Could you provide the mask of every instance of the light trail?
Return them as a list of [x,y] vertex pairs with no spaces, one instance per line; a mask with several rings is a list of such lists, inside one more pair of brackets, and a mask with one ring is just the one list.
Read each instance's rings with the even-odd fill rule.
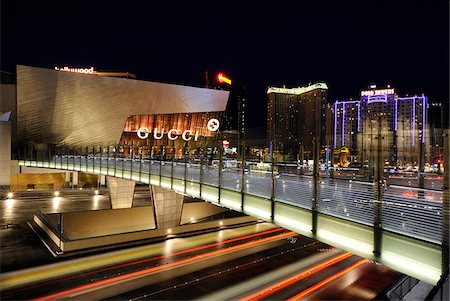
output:
[[34,299],[36,301],[40,301],[51,300],[63,297],[68,297],[68,295],[76,293],[82,293],[83,291],[90,290],[106,285],[124,281],[136,277],[141,277],[159,271],[197,261],[201,259],[203,260],[214,256],[232,252],[238,250],[261,244],[291,236],[297,234],[294,232],[287,232],[258,240],[244,243],[236,246],[232,246],[226,249],[213,251],[192,257],[173,262],[147,269],[134,272],[99,281],[63,291],[42,297]]
[[252,301],[259,300],[279,291],[303,279],[320,271],[349,257],[354,255],[352,253],[347,252],[328,260],[307,270],[290,277],[272,285],[250,295],[240,300],[241,301]]
[[[0,274],[0,289],[2,292],[15,288],[26,286],[46,280],[55,279],[61,277],[114,265],[120,263],[132,261],[167,253],[166,248],[167,240],[156,244],[142,246],[129,249],[115,251],[104,254],[92,255],[92,256],[64,261],[17,271],[13,271],[8,273]],[[197,236],[191,238],[185,241],[174,241],[174,251],[183,250],[188,247],[192,248],[217,241],[217,235],[221,236],[220,233],[229,238],[236,238],[244,235],[253,234],[255,226],[247,226],[238,229],[221,231]],[[264,231],[276,228],[274,225],[264,223],[258,226]]]
[[176,252],[158,256],[143,259],[125,263],[100,269],[69,276],[62,278],[47,281],[43,282],[33,285],[24,287],[8,292],[9,293],[17,293],[23,291],[28,290],[47,285],[52,284],[63,282],[69,280],[78,278],[83,277],[94,274],[108,271],[125,267],[140,264],[151,261],[158,260],[193,252],[213,247],[247,239],[285,230],[285,229],[280,227],[278,228],[264,231],[230,239],[188,249]]
[[369,261],[367,260],[369,259],[363,259],[352,265],[352,266],[348,267],[340,272],[335,274],[324,280],[309,288],[290,298],[286,300],[288,301],[295,301],[315,291],[334,280],[340,277],[361,265]]

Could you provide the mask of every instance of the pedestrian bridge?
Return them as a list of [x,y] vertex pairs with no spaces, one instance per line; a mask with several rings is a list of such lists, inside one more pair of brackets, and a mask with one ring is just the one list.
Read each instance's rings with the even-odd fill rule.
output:
[[[443,192],[435,190],[415,189],[398,186],[386,186],[382,192],[377,192],[372,182],[357,181],[357,178],[338,179],[330,177],[315,177],[290,173],[274,174],[266,171],[242,169],[229,166],[220,160],[219,165],[204,159],[164,160],[134,160],[106,156],[74,156],[57,156],[43,160],[20,160],[18,165],[91,173],[121,178],[169,189],[253,216],[364,257],[374,260],[401,272],[435,285],[443,272],[442,263]],[[381,226],[375,227],[377,211],[381,219]],[[376,196],[381,193],[382,201]]]

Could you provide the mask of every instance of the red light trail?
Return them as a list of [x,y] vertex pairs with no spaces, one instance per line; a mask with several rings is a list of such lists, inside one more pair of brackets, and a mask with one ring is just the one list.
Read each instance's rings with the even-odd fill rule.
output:
[[52,300],[75,293],[80,293],[84,291],[93,289],[112,283],[130,279],[134,277],[144,276],[155,272],[189,263],[201,259],[205,259],[217,255],[231,252],[237,250],[279,239],[291,236],[297,234],[294,232],[286,232],[273,236],[260,239],[261,240],[247,242],[242,244],[230,247],[226,249],[213,251],[192,257],[173,262],[147,269],[134,272],[119,276],[84,285],[35,299],[37,301]]
[[353,255],[352,253],[347,252],[343,254],[328,260],[320,264],[306,270],[270,286],[265,288],[242,299],[239,301],[252,301],[259,300],[279,291],[299,281],[324,269],[345,259]]

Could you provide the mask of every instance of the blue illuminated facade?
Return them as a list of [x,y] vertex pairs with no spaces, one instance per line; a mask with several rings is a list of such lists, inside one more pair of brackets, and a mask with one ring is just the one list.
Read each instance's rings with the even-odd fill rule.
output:
[[[427,132],[428,99],[425,95],[417,96],[399,97],[392,88],[363,91],[359,100],[338,100],[334,102],[334,149],[346,147],[350,153],[349,161],[354,161],[363,163],[372,161],[376,150],[381,149],[385,162],[391,165],[402,165],[407,164],[416,165],[422,152],[426,155],[429,139]],[[381,136],[381,142],[376,141],[377,136]]]

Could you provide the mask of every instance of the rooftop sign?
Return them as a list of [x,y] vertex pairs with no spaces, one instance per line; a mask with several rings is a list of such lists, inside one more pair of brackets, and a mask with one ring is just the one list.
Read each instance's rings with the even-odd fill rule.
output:
[[361,91],[361,96],[366,96],[381,95],[390,94],[394,94],[395,92],[394,88],[389,88],[385,89],[369,90]]
[[285,88],[269,87],[267,93],[267,94],[272,93],[293,94],[297,95],[312,91],[316,89],[326,89],[327,91],[328,87],[327,84],[323,83],[315,83],[317,84],[310,85],[306,87],[290,88]]
[[232,83],[231,79],[227,78],[223,73],[219,73],[217,76],[218,81],[221,83],[227,83],[229,85],[233,84]]
[[55,67],[56,72],[57,71],[61,71],[77,73],[88,74],[94,74],[95,72],[94,67],[86,68],[78,68],[70,67],[64,66],[66,67]]

